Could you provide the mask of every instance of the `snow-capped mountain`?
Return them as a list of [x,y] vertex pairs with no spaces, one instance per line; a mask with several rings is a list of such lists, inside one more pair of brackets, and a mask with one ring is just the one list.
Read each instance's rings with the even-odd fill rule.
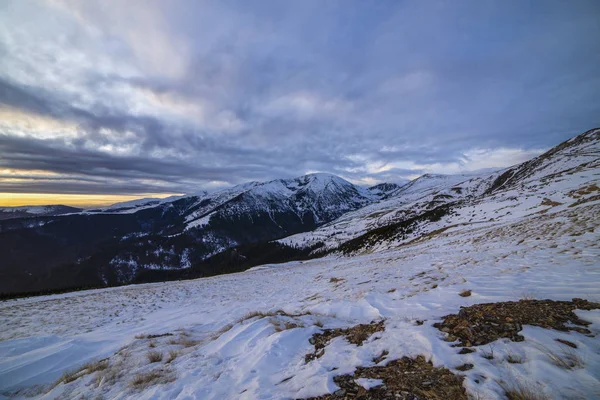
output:
[[[99,286],[195,277],[240,271],[259,264],[311,257],[328,253],[349,254],[378,251],[399,246],[447,231],[471,229],[515,220],[535,214],[557,212],[581,203],[598,200],[598,171],[600,167],[600,130],[595,129],[578,136],[527,162],[502,170],[454,175],[424,175],[404,185],[382,184],[367,188],[358,187],[336,176],[327,174],[311,174],[297,178],[248,183],[217,191],[165,199],[145,199],[72,214],[18,218],[0,221],[0,249],[5,255],[0,271],[5,278],[0,285],[0,292],[51,289],[63,287]],[[34,245],[37,252],[29,251]]]
[[[59,280],[72,286],[129,283],[142,273],[159,274],[153,271],[187,269],[229,248],[250,243],[264,242],[313,229],[342,215],[378,200],[383,194],[374,193],[356,186],[336,176],[327,174],[310,174],[299,178],[247,183],[211,193],[201,192],[194,195],[163,199],[142,199],[61,217],[49,217],[13,219],[0,225],[0,246],[11,253],[2,268],[7,272],[6,284],[0,287],[0,292],[21,287],[42,288]],[[39,250],[34,254],[26,250],[33,241]],[[54,271],[55,278],[48,278],[49,271]]]
[[[295,233],[311,230],[348,212],[362,207],[378,199],[377,195],[367,192],[336,176],[327,174],[311,174],[293,179],[282,179],[261,183],[253,182],[218,191],[204,196],[185,197],[174,202],[161,204],[157,207],[165,212],[175,210],[178,215],[172,223],[155,232],[160,236],[149,240],[153,250],[149,256],[146,246],[125,246],[110,262],[114,268],[128,275],[132,269],[143,268],[157,270],[189,267],[229,248],[249,243],[268,241]],[[123,243],[140,241],[137,236],[126,238]]]

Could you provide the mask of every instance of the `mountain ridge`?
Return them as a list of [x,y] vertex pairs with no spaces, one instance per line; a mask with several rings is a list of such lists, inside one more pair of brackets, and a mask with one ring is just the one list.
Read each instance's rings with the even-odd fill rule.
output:
[[[319,173],[292,178],[242,184],[212,192],[159,200],[144,199],[107,208],[68,214],[9,219],[0,222],[0,248],[7,256],[0,272],[0,292],[17,292],[93,286],[98,287],[150,281],[190,278],[243,270],[256,265],[332,254],[343,255],[393,248],[451,229],[474,229],[482,224],[497,224],[541,213],[550,213],[598,200],[598,171],[600,167],[600,129],[593,129],[562,143],[539,156],[520,164],[492,172],[450,175],[426,174],[404,185],[382,184],[362,188],[334,175]],[[33,246],[39,250],[35,255],[26,251]]]

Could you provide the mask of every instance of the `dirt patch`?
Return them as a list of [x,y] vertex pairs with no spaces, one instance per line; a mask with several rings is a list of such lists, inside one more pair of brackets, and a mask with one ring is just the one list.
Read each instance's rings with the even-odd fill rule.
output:
[[557,202],[547,198],[544,198],[541,203],[541,205],[545,206],[549,206],[553,207],[562,205],[564,203]]
[[500,338],[508,338],[517,342],[524,340],[523,336],[518,334],[524,324],[565,331],[573,330],[585,334],[592,334],[586,327],[590,323],[579,318],[573,311],[574,309],[591,310],[600,308],[600,304],[581,299],[575,298],[571,301],[533,300],[521,300],[517,302],[506,302],[479,304],[468,307],[461,307],[460,313],[445,316],[442,322],[434,324],[435,327],[448,334],[448,341],[461,340],[458,346],[465,347],[483,345],[494,341]]
[[335,337],[344,336],[349,342],[358,346],[361,346],[363,342],[376,332],[380,332],[385,330],[384,321],[381,321],[368,324],[360,324],[353,327],[343,329],[339,328],[335,329],[326,329],[319,333],[315,333],[308,341],[315,347],[314,353],[310,353],[305,356],[305,362],[307,363],[322,356],[328,343]]
[[[391,361],[384,366],[358,367],[353,375],[341,375],[333,378],[334,382],[341,388],[332,394],[312,398],[312,400],[341,399],[399,399],[464,400],[468,398],[462,385],[463,377],[455,375],[446,368],[436,368],[421,355],[414,359],[404,357],[398,360]],[[361,386],[355,381],[360,378],[373,379],[381,379],[383,384],[368,390]]]
[[590,184],[592,185],[585,186],[578,189],[577,190],[573,190],[569,192],[569,195],[574,198],[579,198],[586,195],[591,194],[595,192],[600,192],[600,187],[599,187],[595,184]]
[[585,198],[581,198],[575,202],[568,206],[571,207],[575,207],[581,204],[583,204],[589,202],[600,200],[600,195],[595,195]]

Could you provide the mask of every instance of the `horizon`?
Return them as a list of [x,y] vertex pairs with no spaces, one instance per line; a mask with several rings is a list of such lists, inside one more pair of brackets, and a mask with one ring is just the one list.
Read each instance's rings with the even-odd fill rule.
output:
[[[68,206],[85,209],[90,209],[111,206],[119,203],[145,199],[162,199],[170,197],[178,197],[193,196],[195,193],[149,193],[138,195],[111,195],[81,194],[37,193],[0,193],[0,207],[11,208],[45,206],[57,205]],[[294,179],[306,176],[320,174],[335,176],[339,177],[357,186],[367,188],[375,186],[379,184],[390,183],[402,186],[420,178],[426,175],[471,175],[491,173],[505,168],[503,167],[490,167],[471,171],[460,171],[455,174],[433,173],[427,173],[398,180],[372,183],[356,183],[343,177],[327,172],[308,172],[300,176],[288,178],[277,178],[274,180],[283,179]],[[245,182],[235,185],[226,185],[219,187],[215,187],[210,190],[206,190],[207,194],[237,186],[246,184],[251,182]],[[260,184],[269,182],[273,180],[259,181]]]
[[590,0],[569,4],[560,1],[483,3],[476,1],[422,3],[387,1],[372,3],[339,1],[294,3],[176,0],[168,3],[140,1],[9,0],[0,4],[0,189],[0,207],[53,204],[92,207],[147,197],[161,197],[203,190],[212,191],[248,182],[301,176],[311,171],[330,173],[362,186],[408,179],[429,173],[454,174],[492,168],[505,168],[530,159],[565,140],[600,125],[600,27],[597,23],[600,3]]
[[[0,193],[0,207],[11,208],[44,206],[59,205],[85,209],[91,209],[101,207],[105,207],[124,202],[146,199],[161,199],[178,196],[181,197],[195,195],[192,193],[149,193],[138,195],[114,195],[80,194],[40,193]],[[368,188],[379,184],[388,183],[397,184],[402,186],[431,173],[425,173],[420,175],[398,180],[373,183],[356,183],[343,177],[326,172],[308,172],[300,176],[289,178],[280,178],[274,179],[293,179],[316,174],[322,174],[336,176],[341,178],[357,186]],[[504,168],[498,167],[490,167],[478,170],[468,171],[464,171],[453,174],[434,173],[434,175],[453,175],[487,173],[492,173]],[[205,192],[210,193],[251,182],[245,182],[235,185],[226,185],[221,187],[217,187]],[[267,184],[270,180],[258,182]]]

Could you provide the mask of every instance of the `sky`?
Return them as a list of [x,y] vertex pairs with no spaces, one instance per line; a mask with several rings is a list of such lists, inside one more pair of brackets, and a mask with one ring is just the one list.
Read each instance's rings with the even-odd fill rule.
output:
[[20,205],[33,202],[77,204],[196,192],[247,182],[299,176],[310,172],[328,172],[363,185],[412,179],[424,173],[453,173],[513,165],[535,156],[566,139],[600,125],[600,4],[597,0],[557,1],[461,1],[395,1],[131,0],[5,0],[0,3],[0,205]]

